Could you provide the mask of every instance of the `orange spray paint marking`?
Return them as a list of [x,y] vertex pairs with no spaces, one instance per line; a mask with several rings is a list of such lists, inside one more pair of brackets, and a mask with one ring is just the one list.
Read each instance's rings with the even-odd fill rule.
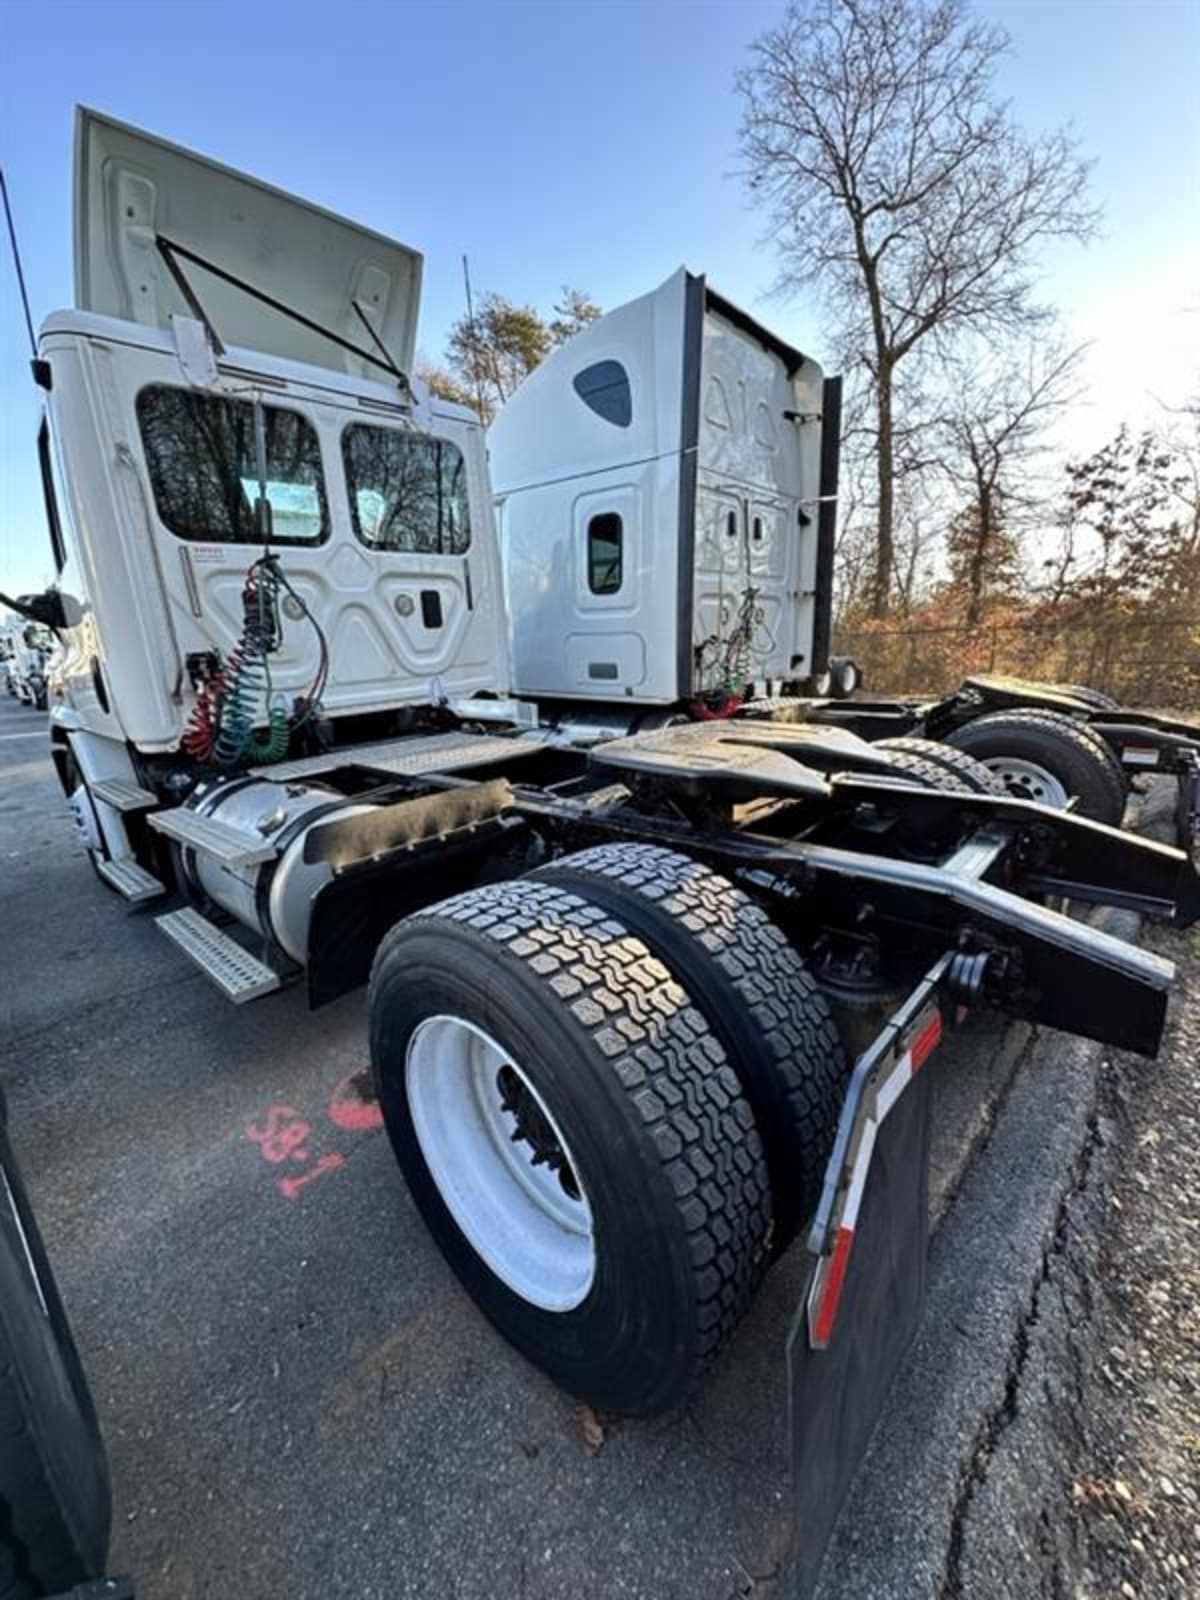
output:
[[303,1187],[324,1173],[336,1170],[344,1165],[344,1156],[335,1152],[330,1152],[320,1157],[308,1172],[294,1177],[282,1177],[277,1180],[277,1186],[281,1194],[290,1201],[295,1200]]
[[299,1154],[311,1134],[311,1125],[302,1119],[292,1107],[282,1104],[274,1104],[268,1108],[263,1126],[248,1125],[246,1132],[248,1138],[259,1145],[265,1159],[275,1165]]
[[334,1091],[329,1107],[330,1120],[338,1127],[350,1131],[368,1131],[382,1126],[382,1112],[377,1102],[364,1099],[361,1086],[367,1074],[361,1072],[350,1075],[339,1083]]

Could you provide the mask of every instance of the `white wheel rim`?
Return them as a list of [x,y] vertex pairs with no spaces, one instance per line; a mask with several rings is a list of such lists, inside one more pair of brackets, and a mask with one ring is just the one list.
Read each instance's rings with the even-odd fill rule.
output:
[[1069,795],[1064,785],[1053,773],[1038,764],[1013,757],[986,758],[984,764],[1003,781],[1011,791],[1029,799],[1056,809],[1063,809],[1067,806]]
[[[591,1209],[570,1150],[543,1099],[508,1051],[474,1023],[441,1013],[421,1022],[408,1041],[405,1073],[406,1093],[416,1135],[433,1180],[460,1229],[481,1259],[513,1292],[536,1307],[566,1313],[587,1298],[595,1276],[595,1244]],[[551,1160],[535,1161],[537,1137],[552,1150]],[[525,1120],[511,1107],[514,1094],[520,1097]]]

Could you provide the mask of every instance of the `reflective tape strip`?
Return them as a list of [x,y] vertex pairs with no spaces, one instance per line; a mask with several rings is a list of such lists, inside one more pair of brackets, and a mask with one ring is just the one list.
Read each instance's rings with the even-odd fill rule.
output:
[[827,1345],[833,1330],[853,1242],[855,1229],[864,1193],[877,1131],[877,1123],[872,1119],[864,1125],[862,1137],[854,1165],[833,1251],[821,1290],[815,1322],[811,1327],[812,1341],[817,1348]]
[[842,1227],[839,1231],[830,1263],[829,1272],[815,1325],[812,1329],[812,1343],[817,1349],[827,1345],[832,1333],[854,1236],[852,1228]]
[[1155,748],[1125,746],[1121,752],[1121,759],[1128,764],[1134,764],[1142,766],[1157,766],[1159,759],[1159,751]]
[[887,1115],[914,1074],[911,1051],[902,1057],[893,1071],[876,1092],[876,1121],[881,1122]]
[[862,1138],[855,1161],[847,1196],[841,1219],[841,1226],[852,1231],[856,1225],[862,1201],[877,1133],[877,1121],[871,1120],[865,1124]]
[[864,1123],[840,1216],[833,1251],[828,1259],[819,1263],[809,1302],[810,1343],[817,1349],[827,1347],[834,1328],[879,1127],[903,1092],[941,1041],[943,1034],[941,1013],[935,1010],[891,1072],[875,1092],[873,1112]]
[[943,1034],[942,1018],[940,1011],[935,1011],[930,1020],[913,1041],[910,1050],[912,1061],[912,1074],[916,1073],[941,1041]]

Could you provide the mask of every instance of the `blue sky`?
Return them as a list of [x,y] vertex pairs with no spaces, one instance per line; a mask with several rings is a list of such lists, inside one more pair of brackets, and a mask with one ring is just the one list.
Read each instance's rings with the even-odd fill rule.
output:
[[[645,291],[685,261],[815,355],[822,354],[821,318],[815,306],[765,300],[775,265],[735,175],[738,108],[731,82],[752,38],[781,14],[782,5],[751,0],[553,0],[524,4],[213,3],[118,4],[0,1],[0,150],[17,216],[35,319],[71,302],[71,143],[73,106],[80,100],[324,204],[421,249],[426,258],[420,346],[435,357],[462,304],[460,254],[469,252],[474,282],[548,308],[564,281],[586,288],[606,307]],[[1195,0],[1103,4],[1037,0],[981,5],[1015,40],[1002,85],[1027,127],[1070,121],[1096,163],[1094,193],[1105,206],[1105,238],[1087,250],[1058,250],[1046,262],[1046,285],[1075,337],[1093,339],[1088,395],[1063,437],[1071,450],[1098,445],[1123,417],[1139,423],[1195,385],[1200,358],[1200,114],[1196,89],[1200,12]],[[50,576],[32,446],[38,407],[7,248],[0,264],[0,590],[36,588]]]

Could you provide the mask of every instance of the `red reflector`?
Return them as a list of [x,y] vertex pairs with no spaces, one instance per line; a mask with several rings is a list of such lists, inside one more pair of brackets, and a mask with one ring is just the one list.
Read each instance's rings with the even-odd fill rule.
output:
[[940,1042],[943,1030],[940,1012],[935,1012],[930,1020],[913,1041],[910,1051],[913,1074],[917,1072]]
[[814,1343],[819,1347],[826,1345],[832,1334],[854,1237],[854,1229],[843,1226],[839,1231],[832,1258],[831,1265],[813,1335]]

